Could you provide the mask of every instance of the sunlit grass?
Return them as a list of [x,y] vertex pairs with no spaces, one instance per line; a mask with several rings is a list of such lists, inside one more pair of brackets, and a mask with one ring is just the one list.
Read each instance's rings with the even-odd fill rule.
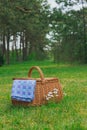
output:
[[[34,62],[25,62],[23,63],[6,66],[0,67],[0,130],[86,130],[87,128],[87,66],[85,65],[80,65],[60,64],[55,64],[49,61],[41,62],[36,62],[32,61]],[[15,77],[27,77],[28,71],[31,66],[35,66],[36,65],[40,66],[44,73],[45,77],[55,77],[59,78],[62,85],[63,91],[65,96],[61,102],[57,104],[53,103],[51,103],[47,105],[43,105],[40,107],[16,107],[11,104],[11,99],[10,97],[12,85],[12,78]],[[34,71],[32,76],[35,77],[39,77],[38,71]]]

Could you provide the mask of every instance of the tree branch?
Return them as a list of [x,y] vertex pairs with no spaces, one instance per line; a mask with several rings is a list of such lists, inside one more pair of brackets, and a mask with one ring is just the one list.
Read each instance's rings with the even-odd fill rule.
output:
[[17,9],[25,13],[30,13],[33,12],[29,9],[28,9],[21,7],[16,6]]

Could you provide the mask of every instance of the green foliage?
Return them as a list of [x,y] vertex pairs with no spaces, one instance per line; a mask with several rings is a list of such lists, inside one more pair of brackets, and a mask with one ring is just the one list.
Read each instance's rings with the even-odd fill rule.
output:
[[[87,128],[87,121],[86,123],[87,115],[87,98],[86,94],[87,90],[87,66],[85,65],[81,65],[59,64],[55,64],[52,62],[48,61],[40,62],[33,61],[31,62],[24,62],[21,64],[16,64],[7,66],[3,66],[0,70],[0,119],[0,129],[13,130],[30,130],[79,130],[86,130]],[[30,67],[36,65],[40,66],[44,73],[45,77],[55,77],[59,78],[60,81],[63,89],[64,95],[63,100],[59,103],[57,104],[51,103],[47,105],[43,105],[40,107],[22,107],[20,106],[16,107],[11,104],[11,99],[10,97],[12,85],[12,78],[15,77],[27,77],[27,74]],[[39,74],[35,71],[32,76],[35,77],[39,77]]]
[[[24,61],[30,59],[34,60],[34,59],[38,60],[42,60],[48,57],[49,51],[49,49],[47,53],[45,50],[46,45],[51,46],[52,48],[51,52],[53,53],[49,56],[52,56],[51,59],[54,57],[54,61],[56,62],[63,61],[72,62],[76,62],[87,63],[87,32],[86,24],[87,22],[87,7],[84,7],[84,4],[87,0],[80,0],[82,1],[76,0],[73,1],[69,0],[55,0],[58,5],[58,8],[56,7],[51,10],[50,11],[50,6],[48,5],[47,0],[23,0],[21,1],[17,0],[13,1],[9,0],[4,0],[6,1],[0,1],[0,38],[3,44],[3,53],[5,57],[6,61],[6,63],[10,63],[12,58],[10,55],[9,44],[12,37],[16,37],[12,40],[12,42],[11,46],[15,49],[13,49],[13,56],[14,61],[20,61],[20,59]],[[79,2],[83,8],[77,11],[72,9],[72,7],[78,5]],[[47,37],[47,33],[51,35],[51,37],[48,41]],[[17,44],[19,44],[20,48],[18,51],[17,47]],[[20,43],[17,42],[16,38],[19,38]]]
[[[77,5],[78,1],[74,1],[60,0],[56,0],[60,8],[55,8],[54,7],[53,12],[50,18],[51,18],[51,22],[52,36],[51,36],[54,41],[53,40],[52,47],[54,56],[54,60],[57,61],[61,60],[62,61],[74,62],[77,61],[82,63],[86,63],[87,61],[87,40],[86,42],[87,36],[87,30],[86,26],[87,18],[86,19],[87,13],[87,8],[85,7],[84,7],[81,9],[76,11],[76,10],[71,9],[72,7],[72,5]],[[61,4],[62,2],[63,4],[63,5]],[[82,4],[81,2],[80,4]],[[61,5],[63,6],[60,6]]]
[[[8,54],[6,58],[5,56],[5,59],[9,60],[8,63],[10,63],[10,58],[12,58],[8,55],[10,55],[9,50],[9,43],[12,37],[12,36],[17,38],[17,36],[20,36],[19,41],[21,41],[22,42],[18,44],[21,44],[22,50],[21,48],[21,53],[18,54],[20,55],[15,54],[19,57],[22,57],[18,59],[28,60],[27,59],[27,58],[29,54],[28,52],[30,52],[30,60],[32,56],[31,55],[35,52],[36,54],[37,50],[43,50],[43,48],[46,44],[46,35],[49,31],[49,17],[48,17],[50,13],[49,9],[49,5],[47,4],[47,0],[27,0],[18,1],[18,0],[13,1],[13,2],[9,0],[5,0],[7,1],[0,1],[0,36],[2,37],[2,41],[5,46],[6,48],[6,41],[8,46],[6,49],[8,50]],[[12,46],[16,46],[17,46],[18,43],[13,40],[12,42]],[[38,53],[35,55],[37,56],[36,58],[38,59]],[[9,36],[9,41],[8,43],[7,40]],[[15,51],[16,50],[18,49],[15,47]],[[44,55],[41,56],[43,56],[42,59],[44,58]],[[4,41],[3,38],[3,37],[5,37]],[[31,48],[35,47],[34,48],[34,49]],[[42,44],[39,44],[40,43]],[[5,52],[6,54],[6,51]],[[16,52],[17,54],[17,51]]]
[[29,56],[29,60],[36,60],[36,53],[32,52]]

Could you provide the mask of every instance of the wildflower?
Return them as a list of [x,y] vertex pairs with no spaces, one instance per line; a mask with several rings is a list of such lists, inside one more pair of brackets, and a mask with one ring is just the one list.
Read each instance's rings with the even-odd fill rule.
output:
[[50,97],[53,95],[52,91],[51,93],[50,91],[47,96]]
[[59,92],[55,91],[52,93],[56,94]]
[[50,95],[50,97],[55,97],[52,95]]
[[56,88],[52,89],[55,91],[58,91],[58,89]]
[[50,97],[46,96],[46,100],[49,100],[49,98]]
[[58,94],[54,95],[58,97],[59,95]]
[[52,92],[47,93],[50,94],[52,94]]
[[47,98],[46,96],[46,100],[49,100],[48,96]]
[[47,93],[49,94],[46,95],[46,100],[51,100],[56,99],[54,98],[60,96],[58,94],[58,90],[59,89],[55,88],[51,91]]

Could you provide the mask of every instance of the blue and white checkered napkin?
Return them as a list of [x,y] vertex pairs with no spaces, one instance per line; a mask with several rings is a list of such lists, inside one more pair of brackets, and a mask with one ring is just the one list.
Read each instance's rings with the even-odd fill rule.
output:
[[11,98],[14,99],[21,101],[30,102],[34,99],[34,93],[36,84],[36,80],[14,80],[13,83],[11,95]]

